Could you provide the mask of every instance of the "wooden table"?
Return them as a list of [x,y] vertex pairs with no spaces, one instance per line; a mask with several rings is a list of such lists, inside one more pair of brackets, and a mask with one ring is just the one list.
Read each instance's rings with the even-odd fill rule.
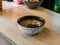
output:
[[[1,35],[11,42],[13,45],[60,45],[60,14],[54,12],[44,8],[40,7],[36,9],[28,9],[25,5],[21,4],[22,5],[19,5],[15,7],[9,8],[6,6],[6,9],[2,9],[4,10],[0,13],[0,31]],[[26,15],[35,15],[41,17],[45,19],[46,23],[43,30],[37,35],[33,36],[31,36],[23,35],[19,29],[18,28],[17,19],[23,16],[25,16]],[[11,4],[10,2],[9,4]],[[4,5],[4,7],[5,7],[5,6]],[[11,6],[10,5],[10,7],[11,7]]]

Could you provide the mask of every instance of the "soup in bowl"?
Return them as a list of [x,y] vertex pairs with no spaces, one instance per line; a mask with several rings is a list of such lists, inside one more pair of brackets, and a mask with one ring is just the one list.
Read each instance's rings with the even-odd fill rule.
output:
[[45,23],[45,20],[42,18],[37,16],[33,16],[29,15],[30,16],[26,16],[20,17],[17,21],[17,23],[20,25],[18,26],[20,30],[24,33],[31,35],[34,35],[42,31],[43,27]]

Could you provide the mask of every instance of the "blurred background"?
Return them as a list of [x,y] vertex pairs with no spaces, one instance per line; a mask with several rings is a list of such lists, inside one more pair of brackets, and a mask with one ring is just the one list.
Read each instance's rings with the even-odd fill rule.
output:
[[[51,10],[56,12],[60,13],[60,0],[44,0],[41,6]],[[12,0],[3,0],[6,1],[14,1]]]

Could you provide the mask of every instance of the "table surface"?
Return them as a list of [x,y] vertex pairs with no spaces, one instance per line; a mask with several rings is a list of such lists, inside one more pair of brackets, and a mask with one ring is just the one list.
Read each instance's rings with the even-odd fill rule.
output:
[[[39,7],[36,9],[30,9],[25,6],[27,5],[20,4],[22,5],[18,5],[14,3],[10,2],[4,2],[3,5],[3,10],[4,11],[0,12],[0,33],[4,35],[3,36],[7,38],[7,40],[8,40],[15,45],[60,45],[60,14],[54,12],[44,8],[40,7]],[[22,34],[20,30],[18,28],[17,19],[23,16],[27,16],[25,15],[35,15],[41,17],[45,19],[46,23],[44,26],[44,28],[39,34],[34,36],[30,36]],[[6,4],[5,5],[5,3],[6,3]]]
[[8,42],[5,38],[0,35],[0,45],[10,45],[12,44]]

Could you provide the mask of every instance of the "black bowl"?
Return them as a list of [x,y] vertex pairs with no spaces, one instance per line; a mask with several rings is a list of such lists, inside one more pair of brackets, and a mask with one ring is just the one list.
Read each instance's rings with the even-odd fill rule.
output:
[[23,0],[23,2],[26,6],[27,4],[27,7],[31,8],[29,9],[34,9],[41,5],[43,1],[44,0],[37,1],[39,2],[30,2]]

